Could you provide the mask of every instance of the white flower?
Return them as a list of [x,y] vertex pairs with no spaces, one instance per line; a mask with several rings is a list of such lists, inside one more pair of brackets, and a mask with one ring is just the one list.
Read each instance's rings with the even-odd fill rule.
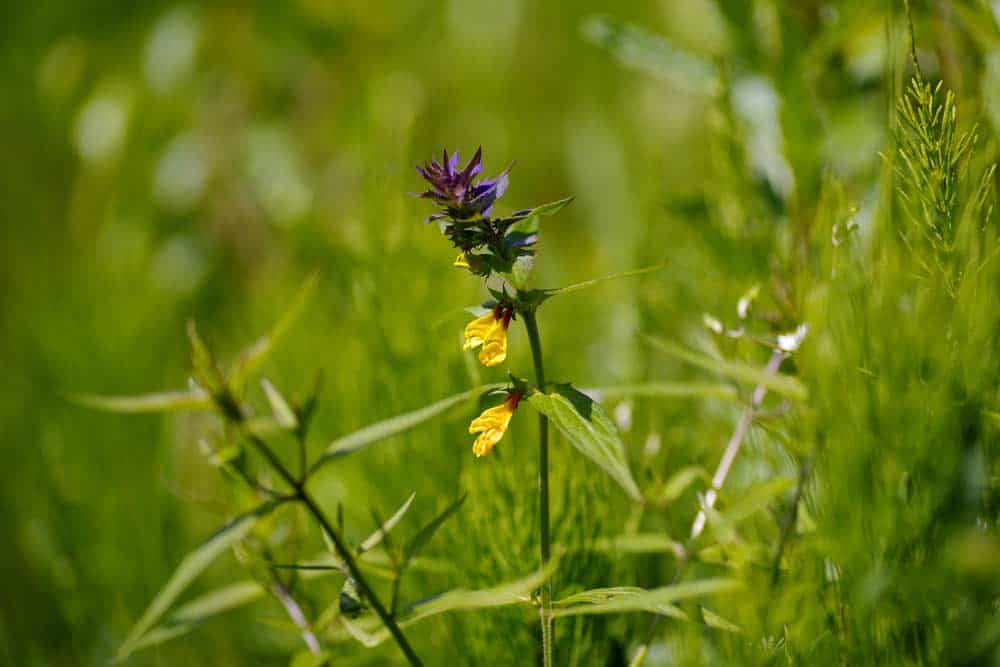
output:
[[779,335],[777,338],[777,347],[781,350],[787,353],[791,353],[797,350],[806,335],[808,331],[808,325],[804,323],[796,328],[794,332]]

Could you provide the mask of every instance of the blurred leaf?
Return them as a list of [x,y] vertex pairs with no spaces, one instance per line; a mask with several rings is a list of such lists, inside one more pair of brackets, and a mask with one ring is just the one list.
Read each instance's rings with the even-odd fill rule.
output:
[[137,644],[167,611],[188,585],[224,551],[247,535],[258,520],[276,507],[279,503],[268,503],[233,520],[184,558],[167,583],[155,597],[139,620],[132,629],[120,648],[116,657],[116,661],[124,660],[134,651]]
[[452,515],[456,512],[465,501],[467,494],[463,494],[449,505],[421,529],[407,545],[405,551],[407,560],[416,555],[430,540],[441,525]]
[[680,497],[690,484],[700,479],[707,481],[711,479],[706,470],[699,466],[685,467],[674,473],[664,486],[663,491],[660,497],[661,502],[668,503],[673,501]]
[[[483,609],[518,604],[531,604],[533,592],[539,588],[555,571],[558,562],[554,558],[546,567],[526,577],[491,588],[476,590],[455,589],[412,605],[408,610],[409,615],[399,621],[399,625],[404,628],[429,617],[452,611]],[[345,628],[350,635],[369,648],[376,646],[390,637],[388,631],[379,627],[380,623],[377,618],[369,616],[355,622],[347,619],[342,619]]]
[[643,553],[671,553],[677,556],[683,553],[683,545],[659,533],[638,533],[600,538],[590,545],[585,545],[581,548],[605,552],[642,554]]
[[722,88],[716,67],[708,60],[681,49],[663,37],[638,26],[622,23],[606,17],[592,16],[583,23],[582,31],[587,40],[608,52],[623,64],[666,81],[679,90],[713,97],[718,94]]
[[600,467],[620,485],[633,500],[642,501],[642,495],[632,476],[628,465],[624,446],[613,423],[600,406],[589,397],[568,384],[554,385],[550,393],[534,392],[528,396],[529,403],[552,421],[555,426],[577,449]]
[[399,509],[376,530],[365,539],[357,548],[357,553],[361,554],[372,549],[380,543],[389,531],[395,527],[410,507],[415,497],[416,493],[412,493]]
[[[636,612],[650,612],[686,620],[686,615],[672,603],[685,599],[731,592],[739,588],[742,584],[732,579],[705,579],[700,581],[687,582],[651,590],[628,588],[597,589],[579,594],[555,603],[559,608],[553,610],[553,618],[582,615]],[[594,600],[575,604],[576,599],[585,600],[591,596]]]
[[666,264],[661,264],[653,266],[621,272],[604,276],[559,288],[553,288],[544,290],[546,298],[553,296],[570,293],[578,291],[607,282],[654,272],[659,271],[665,268]]
[[268,379],[262,379],[261,382],[275,419],[280,426],[285,429],[291,430],[298,427],[298,420],[294,411],[284,397],[273,385]]
[[202,390],[192,392],[167,392],[133,396],[105,396],[85,394],[71,395],[70,400],[88,407],[101,410],[124,413],[169,412],[189,410],[196,411],[212,410],[213,404],[210,397]]
[[225,381],[210,350],[198,333],[197,326],[194,320],[189,320],[187,324],[187,331],[191,352],[191,361],[194,376],[200,386],[204,387],[211,395],[217,395],[224,391],[226,387]]
[[737,403],[739,402],[737,391],[732,385],[724,384],[685,382],[652,382],[648,383],[591,388],[586,388],[581,391],[599,400],[629,397],[679,398],[690,397],[715,398]]
[[764,509],[772,500],[792,487],[797,480],[793,477],[779,477],[755,486],[735,502],[731,504],[721,512],[724,519],[731,523],[735,523],[751,516]]
[[375,423],[341,437],[331,443],[312,467],[315,470],[330,460],[353,452],[380,441],[408,430],[445,412],[453,407],[501,386],[500,384],[490,384],[448,397],[423,408]]
[[232,385],[238,388],[243,386],[252,373],[256,370],[266,361],[301,315],[318,285],[319,270],[311,272],[297,293],[288,308],[268,335],[260,338],[249,348],[245,350],[235,367],[232,374]]
[[255,581],[248,580],[217,589],[196,598],[178,607],[168,618],[166,625],[172,625],[180,623],[196,623],[201,622],[212,616],[237,608],[261,598],[266,594],[265,589]]
[[696,351],[681,347],[673,342],[645,335],[646,340],[654,347],[662,352],[703,369],[723,375],[745,383],[763,386],[772,391],[794,400],[803,401],[809,396],[806,387],[796,378],[778,373],[770,374],[762,370],[741,362],[717,359]]
[[732,633],[742,633],[742,628],[713,612],[705,607],[700,607],[703,621],[710,627]]
[[323,667],[329,664],[331,657],[329,653],[325,651],[318,654],[313,653],[307,649],[303,649],[295,654],[289,664],[289,667]]

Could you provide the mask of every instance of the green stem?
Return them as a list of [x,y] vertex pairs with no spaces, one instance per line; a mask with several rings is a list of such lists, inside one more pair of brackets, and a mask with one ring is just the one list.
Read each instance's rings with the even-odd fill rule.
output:
[[393,617],[386,609],[364,578],[351,550],[326,517],[322,510],[305,488],[304,482],[296,479],[265,442],[257,436],[247,434],[248,440],[278,473],[294,490],[294,498],[302,503],[320,524],[333,543],[338,555],[344,563],[360,593],[369,603],[392,635],[411,665],[418,667],[422,664],[410,645]]
[[[549,461],[548,438],[548,417],[539,413],[539,503],[541,568],[547,567],[551,554],[549,503]],[[541,391],[545,390],[545,377],[541,343],[534,309],[522,313],[530,344],[534,365],[537,385]],[[552,666],[552,633],[550,612],[551,604],[551,583],[547,582],[542,586],[540,614],[542,636],[543,666],[548,667]]]

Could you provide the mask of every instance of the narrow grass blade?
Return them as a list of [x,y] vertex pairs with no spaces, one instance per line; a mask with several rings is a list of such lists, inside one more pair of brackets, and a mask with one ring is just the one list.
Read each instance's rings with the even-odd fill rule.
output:
[[382,541],[387,533],[393,529],[399,522],[410,507],[415,497],[416,493],[412,493],[401,507],[375,531],[371,534],[358,546],[357,551],[359,555],[372,549]]
[[316,289],[319,277],[319,271],[314,271],[308,276],[285,312],[270,332],[259,339],[244,352],[234,368],[231,380],[232,385],[236,387],[242,387],[250,376],[266,361],[301,315]]
[[100,410],[123,413],[145,413],[211,410],[213,406],[211,399],[205,392],[177,391],[179,392],[166,392],[132,396],[106,396],[86,394],[70,395],[70,400],[81,405]]
[[769,390],[796,401],[804,401],[809,396],[806,387],[796,378],[776,373],[769,374],[758,368],[739,362],[714,358],[699,352],[685,348],[673,342],[649,336],[645,339],[656,349],[668,355],[709,371],[746,383],[764,387]]
[[465,501],[467,494],[463,495],[451,503],[440,513],[424,526],[421,529],[407,545],[405,550],[407,560],[413,557],[428,543],[440,526],[458,510]]

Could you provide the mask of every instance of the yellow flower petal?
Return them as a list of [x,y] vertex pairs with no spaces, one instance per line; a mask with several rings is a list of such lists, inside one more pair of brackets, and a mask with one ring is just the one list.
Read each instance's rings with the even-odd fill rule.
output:
[[463,350],[471,349],[483,344],[489,332],[498,321],[492,311],[474,320],[467,325],[464,332],[465,340]]
[[461,268],[470,269],[470,264],[469,264],[467,255],[464,251],[458,255],[458,256],[453,264],[453,266]]
[[503,437],[508,427],[516,406],[516,401],[508,398],[504,403],[486,410],[470,424],[469,430],[471,434],[480,433],[473,446],[473,451],[477,457],[481,457],[489,453],[492,449]]
[[500,320],[488,331],[483,341],[483,346],[479,354],[479,359],[482,364],[488,367],[492,367],[501,364],[506,360],[507,354],[507,328],[505,320]]

